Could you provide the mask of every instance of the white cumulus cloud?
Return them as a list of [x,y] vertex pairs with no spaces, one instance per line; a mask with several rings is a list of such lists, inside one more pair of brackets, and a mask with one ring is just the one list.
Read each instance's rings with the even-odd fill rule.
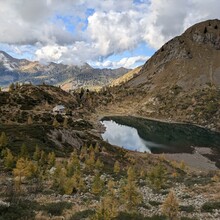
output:
[[140,65],[140,63],[146,62],[149,58],[148,56],[137,56],[133,57],[129,57],[123,58],[121,60],[117,61],[113,61],[107,60],[103,62],[95,62],[94,65],[100,68],[117,68],[124,67],[130,69],[134,68]]
[[[96,62],[103,59],[103,63],[99,66],[114,66],[123,65],[126,67],[134,65],[132,61],[133,57],[144,56],[144,53],[131,55],[132,59],[124,58],[126,59],[113,62],[107,60],[110,55],[119,55],[126,51],[131,52],[140,45],[144,43],[152,48],[157,49],[174,36],[179,35],[188,27],[198,22],[209,19],[219,18],[220,0],[145,0],[140,1],[126,0],[92,0],[67,0],[63,1],[57,0],[0,0],[0,48],[4,48],[11,47],[13,51],[19,55],[23,53],[33,53],[29,56],[44,62],[50,61],[76,64],[83,62]],[[1,47],[4,44],[9,46]]]
[[119,53],[131,49],[135,48],[140,42],[140,27],[139,23],[140,19],[140,14],[136,11],[130,10],[126,12],[117,12],[113,11],[107,12],[98,12],[94,14],[88,18],[88,27],[87,32],[90,37],[95,44],[96,49],[98,50],[101,56],[107,56],[114,53]]

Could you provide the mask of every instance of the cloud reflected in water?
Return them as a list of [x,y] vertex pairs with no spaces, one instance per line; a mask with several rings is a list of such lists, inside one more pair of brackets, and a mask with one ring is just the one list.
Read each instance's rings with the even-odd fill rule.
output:
[[107,139],[110,144],[115,145],[126,148],[126,149],[139,151],[140,152],[150,152],[150,149],[146,146],[148,145],[155,146],[155,143],[147,142],[139,137],[138,133],[136,129],[128,126],[120,125],[113,121],[103,121],[101,122],[106,128],[106,130],[103,135],[102,133],[102,138],[106,141]]

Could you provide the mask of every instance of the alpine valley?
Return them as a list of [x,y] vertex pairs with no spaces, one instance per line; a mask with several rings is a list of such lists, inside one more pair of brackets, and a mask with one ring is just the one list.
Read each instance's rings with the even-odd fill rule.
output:
[[[7,89],[0,89],[0,220],[24,219],[111,220],[173,220],[220,219],[220,66],[220,21],[216,19],[198,23],[186,30],[183,34],[172,39],[162,46],[144,65],[131,70],[123,68],[115,69],[95,69],[87,64],[80,66],[70,66],[62,64],[52,63],[45,65],[23,59],[21,60],[13,58],[4,52],[0,52],[0,86]],[[139,152],[135,146],[140,143],[143,150]]]

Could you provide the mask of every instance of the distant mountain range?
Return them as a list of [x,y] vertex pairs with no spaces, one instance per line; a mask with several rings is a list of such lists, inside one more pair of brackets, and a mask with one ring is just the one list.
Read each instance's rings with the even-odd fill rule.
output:
[[86,63],[80,66],[72,65],[57,64],[52,62],[46,65],[44,65],[36,61],[31,61],[24,59],[16,59],[11,56],[4,51],[0,51],[0,87],[6,87],[12,83],[19,82],[21,83],[30,82],[33,84],[40,84],[44,83],[52,85],[60,85],[66,90],[73,89],[81,87],[91,87],[104,86],[112,82],[112,80],[117,78],[123,75],[130,70],[125,68],[111,69],[103,69],[93,68],[88,64]]

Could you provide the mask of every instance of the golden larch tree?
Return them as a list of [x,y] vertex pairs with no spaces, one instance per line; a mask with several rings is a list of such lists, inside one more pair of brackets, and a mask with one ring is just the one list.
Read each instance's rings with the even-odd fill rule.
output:
[[167,216],[169,220],[174,220],[178,219],[177,216],[178,218],[179,205],[178,201],[173,191],[170,191],[167,197],[163,203],[162,206],[162,213],[166,216]]

